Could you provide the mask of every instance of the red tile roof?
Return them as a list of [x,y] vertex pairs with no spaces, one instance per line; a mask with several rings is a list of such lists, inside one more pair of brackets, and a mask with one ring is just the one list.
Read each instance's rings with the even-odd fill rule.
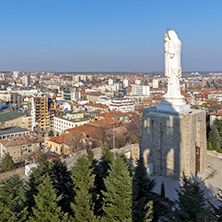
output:
[[62,143],[69,145],[73,144],[75,142],[80,142],[81,140],[81,139],[85,138],[83,134],[79,132],[71,132],[68,134],[62,134],[59,136],[55,137],[51,137],[49,140],[56,143],[60,144],[64,144]]
[[[85,133],[86,137],[100,140],[103,133],[106,130],[112,129],[113,125],[113,119],[107,118],[105,119],[103,119],[92,122],[87,124],[70,129],[68,129],[65,131],[69,133],[74,132],[78,132]],[[121,124],[119,120],[115,119],[115,127],[119,127]]]

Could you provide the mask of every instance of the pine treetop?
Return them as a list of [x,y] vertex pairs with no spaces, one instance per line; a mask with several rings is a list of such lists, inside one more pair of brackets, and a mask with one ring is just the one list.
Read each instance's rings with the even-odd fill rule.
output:
[[62,196],[57,196],[56,190],[53,187],[52,182],[48,174],[44,177],[42,183],[38,186],[37,191],[38,189],[38,194],[34,196],[35,201],[36,205],[32,210],[33,210],[33,214],[30,218],[31,221],[64,221],[68,220],[68,216],[66,213],[65,216],[61,210],[61,207],[58,207],[58,202],[61,200]]
[[107,192],[103,192],[104,198],[104,204],[103,209],[105,213],[105,216],[103,217],[103,221],[119,221],[123,222],[132,221],[132,178],[130,175],[129,169],[127,163],[125,163],[123,159],[118,153],[110,166],[109,174],[105,180],[104,180]]
[[26,221],[28,212],[27,213],[26,196],[27,186],[26,188],[24,181],[17,175],[15,175],[10,178],[1,182],[0,187],[0,220],[3,221]]

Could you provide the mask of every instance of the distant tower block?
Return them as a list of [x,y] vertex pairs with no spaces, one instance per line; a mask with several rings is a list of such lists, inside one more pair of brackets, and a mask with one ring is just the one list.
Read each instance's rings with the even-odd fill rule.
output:
[[182,176],[183,172],[188,176],[190,176],[203,173],[206,168],[206,113],[202,110],[196,110],[190,109],[190,105],[185,103],[184,97],[181,95],[180,88],[180,84],[179,80],[181,76],[180,55],[181,43],[176,34],[173,30],[169,30],[164,37],[165,45],[165,73],[168,83],[168,91],[164,97],[163,101],[155,107],[149,108],[143,110],[142,134],[140,155],[144,157],[145,163],[147,165],[149,174],[153,173],[164,176],[169,176],[178,179]]

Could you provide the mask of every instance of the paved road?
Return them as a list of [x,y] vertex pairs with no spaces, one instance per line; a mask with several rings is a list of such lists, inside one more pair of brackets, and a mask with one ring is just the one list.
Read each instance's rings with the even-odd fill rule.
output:
[[208,155],[207,157],[208,165],[208,169],[210,169],[212,173],[212,174],[208,176],[204,182],[205,187],[206,195],[211,201],[217,205],[222,205],[217,199],[217,194],[220,187],[222,190],[222,160]]
[[[204,189],[205,193],[205,197],[209,199],[211,203],[212,203],[216,206],[222,205],[222,203],[218,201],[217,196],[217,194],[220,187],[222,190],[222,160],[214,157],[208,156],[207,155],[208,174],[202,175],[204,179],[205,178],[201,186]],[[160,176],[154,175],[156,176],[152,176],[156,181],[157,182],[156,186],[154,190],[155,192],[160,193],[161,187],[161,183],[164,182],[165,186],[166,196],[173,200],[177,199],[177,194],[175,189],[180,187],[180,182],[175,180]],[[212,172],[213,173],[208,173],[210,172]]]

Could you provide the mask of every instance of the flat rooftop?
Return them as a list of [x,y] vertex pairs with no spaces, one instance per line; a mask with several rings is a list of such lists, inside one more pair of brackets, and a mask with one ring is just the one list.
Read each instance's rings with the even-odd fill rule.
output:
[[15,111],[9,111],[11,112],[1,113],[0,116],[0,122],[4,122],[19,118],[20,117],[25,115],[24,113]]
[[55,117],[68,121],[76,123],[74,122],[80,122],[89,120],[89,118],[84,118],[86,117],[82,118],[70,119],[70,121],[67,117],[67,119],[63,117],[65,115],[61,114],[60,115],[56,115]]
[[11,134],[16,133],[29,132],[29,130],[25,128],[13,127],[8,127],[10,128],[2,129],[0,131],[0,135]]

